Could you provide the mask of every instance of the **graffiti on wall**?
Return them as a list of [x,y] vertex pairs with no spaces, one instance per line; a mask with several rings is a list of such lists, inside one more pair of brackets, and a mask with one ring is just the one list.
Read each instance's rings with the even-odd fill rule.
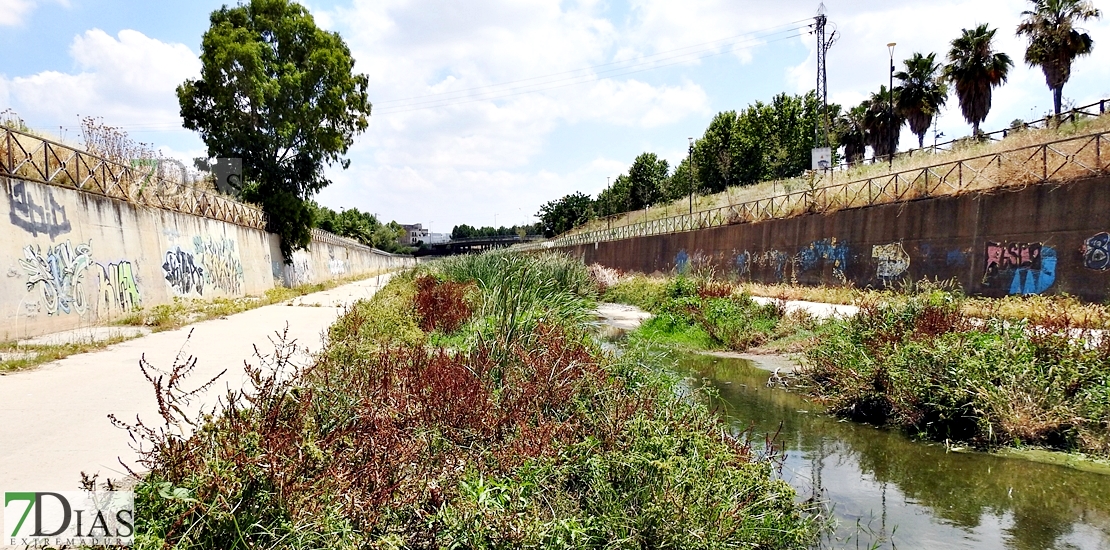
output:
[[52,192],[47,186],[38,186],[30,187],[23,182],[17,181],[10,184],[8,197],[10,204],[10,220],[12,224],[25,230],[35,236],[42,234],[49,236],[52,241],[58,236],[71,231],[71,224],[66,214],[65,208],[56,202]]
[[91,243],[79,243],[74,246],[68,241],[45,248],[35,245],[28,245],[23,248],[24,258],[18,261],[27,276],[26,287],[29,292],[38,292],[42,308],[50,315],[76,313],[80,315],[87,311],[87,304],[84,287],[86,274],[91,263]]
[[194,254],[179,247],[175,247],[166,252],[162,267],[165,279],[173,290],[180,295],[187,295],[194,292],[199,295],[203,295],[204,287],[204,269],[196,263]]
[[1081,250],[1085,268],[1103,271],[1110,269],[1110,235],[1106,232],[1101,232],[1086,239]]
[[311,259],[308,253],[299,250],[292,253],[292,263],[286,266],[289,281],[292,286],[311,283],[313,280],[313,275]]
[[328,261],[329,272],[333,275],[341,275],[347,273],[346,261],[332,257]]
[[1057,261],[1057,253],[1052,247],[1037,243],[990,243],[986,244],[986,264],[983,285],[992,288],[1006,288],[1009,294],[1041,294],[1054,284]]
[[116,263],[98,264],[99,272],[99,293],[98,316],[108,316],[114,313],[134,311],[142,307],[141,298],[132,264],[130,261],[121,261]]
[[202,270],[204,281],[211,288],[218,288],[230,294],[241,294],[244,277],[242,264],[237,250],[235,241],[222,237],[218,239],[197,236],[193,238],[195,262]]
[[796,270],[804,272],[818,267],[822,262],[826,265],[831,265],[833,276],[842,282],[846,282],[845,271],[848,265],[849,251],[847,244],[842,242],[838,243],[836,238],[817,240],[800,250],[795,259],[795,266]]
[[897,242],[880,245],[873,245],[871,257],[877,261],[877,276],[885,282],[888,282],[895,278],[902,276],[907,272],[910,264],[910,257],[905,251],[901,242]]

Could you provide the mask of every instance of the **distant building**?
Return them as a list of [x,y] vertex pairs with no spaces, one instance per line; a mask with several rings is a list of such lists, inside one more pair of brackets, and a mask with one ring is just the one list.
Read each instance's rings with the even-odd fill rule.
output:
[[428,233],[428,237],[424,242],[429,245],[434,244],[446,243],[446,242],[450,241],[450,235],[446,233]]
[[418,246],[420,242],[428,243],[429,231],[423,228],[421,224],[401,224],[406,233],[398,238],[399,245],[407,246]]

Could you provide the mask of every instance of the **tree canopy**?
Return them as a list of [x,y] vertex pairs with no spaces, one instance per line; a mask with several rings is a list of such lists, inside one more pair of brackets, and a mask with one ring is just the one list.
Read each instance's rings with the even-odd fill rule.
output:
[[543,205],[537,215],[540,219],[546,237],[554,237],[588,221],[594,217],[593,202],[589,195],[578,192],[550,202]]
[[252,0],[234,7],[224,6],[210,15],[210,27],[203,36],[201,48],[202,69],[200,79],[189,79],[176,89],[185,127],[199,132],[211,157],[242,158],[245,183],[242,199],[261,204],[269,217],[270,230],[281,236],[281,248],[287,262],[293,250],[307,246],[314,217],[308,199],[331,182],[323,175],[324,166],[338,163],[345,169],[350,162],[343,158],[356,135],[366,129],[372,108],[367,95],[368,77],[353,72],[354,61],[346,44],[337,33],[320,30],[305,7],[288,0]]
[[993,88],[999,86],[1007,80],[1009,70],[1013,63],[1008,55],[994,50],[993,39],[998,29],[989,29],[988,24],[982,24],[973,29],[963,29],[961,36],[952,41],[944,74],[945,78],[954,85],[963,116],[973,127],[973,135],[979,136],[979,125],[987,116],[991,108]]
[[362,212],[356,208],[345,209],[338,213],[328,207],[318,205],[310,201],[308,205],[315,226],[338,235],[356,240],[366,245],[391,253],[411,253],[413,249],[400,243],[399,238],[406,235],[404,228],[394,220],[384,225],[370,212]]
[[1101,17],[1101,12],[1086,0],[1031,0],[1034,9],[1023,12],[1024,19],[1017,28],[1017,34],[1026,36],[1030,42],[1025,53],[1025,61],[1030,66],[1040,66],[1045,76],[1047,86],[1052,90],[1055,116],[1060,117],[1063,85],[1070,79],[1071,67],[1075,57],[1092,53],[1094,43],[1090,35],[1074,27],[1077,23]]

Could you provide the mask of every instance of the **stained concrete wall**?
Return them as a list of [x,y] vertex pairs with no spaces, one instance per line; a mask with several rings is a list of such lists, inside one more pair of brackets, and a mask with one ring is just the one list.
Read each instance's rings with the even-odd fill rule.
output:
[[400,267],[414,260],[378,254],[366,247],[320,232],[310,247],[301,271],[282,263],[276,235],[212,219],[145,207],[81,191],[2,177],[5,199],[0,207],[0,260],[5,276],[0,288],[0,340],[8,340],[112,321],[135,310],[172,302],[174,298],[212,298],[260,294],[278,284],[309,282]]
[[1039,185],[1020,190],[927,199],[680,233],[568,247],[566,251],[585,260],[620,269],[650,273],[711,267],[719,274],[753,281],[879,287],[925,278],[956,279],[968,293],[991,296],[1014,294],[1068,293],[1089,301],[1106,301],[1110,293],[1110,178],[1093,178],[1061,185]]

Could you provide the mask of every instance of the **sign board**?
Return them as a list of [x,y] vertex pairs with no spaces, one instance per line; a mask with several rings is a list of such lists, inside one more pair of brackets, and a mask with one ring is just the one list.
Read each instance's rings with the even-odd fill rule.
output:
[[831,168],[832,155],[831,148],[825,147],[812,149],[812,170],[827,170]]

